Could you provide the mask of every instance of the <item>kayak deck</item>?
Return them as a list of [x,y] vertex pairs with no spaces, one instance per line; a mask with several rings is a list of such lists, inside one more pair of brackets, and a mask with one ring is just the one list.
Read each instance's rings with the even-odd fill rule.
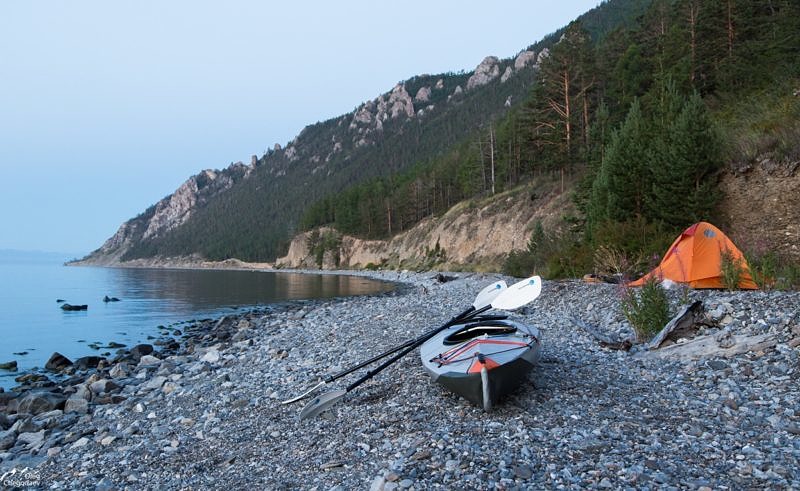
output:
[[423,366],[435,381],[474,404],[487,410],[494,406],[501,398],[514,390],[526,380],[527,374],[536,364],[540,355],[539,331],[534,327],[508,320],[494,320],[487,322],[480,322],[458,325],[442,332],[422,345],[420,353]]

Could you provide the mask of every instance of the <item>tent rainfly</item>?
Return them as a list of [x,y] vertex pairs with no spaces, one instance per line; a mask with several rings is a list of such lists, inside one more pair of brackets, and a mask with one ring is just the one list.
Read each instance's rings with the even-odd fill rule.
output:
[[642,286],[644,282],[653,277],[661,281],[666,279],[695,288],[724,288],[722,277],[722,253],[726,250],[730,251],[733,259],[740,262],[742,271],[738,287],[742,289],[758,289],[752,278],[749,267],[742,253],[725,234],[713,225],[705,222],[699,222],[689,227],[674,241],[665,254],[659,266],[638,280],[631,282],[628,286]]

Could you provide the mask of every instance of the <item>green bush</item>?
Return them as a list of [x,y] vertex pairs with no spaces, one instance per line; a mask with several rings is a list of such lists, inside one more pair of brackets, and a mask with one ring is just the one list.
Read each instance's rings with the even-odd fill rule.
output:
[[569,232],[558,233],[546,231],[539,221],[535,226],[525,250],[513,251],[508,255],[503,266],[503,273],[517,277],[526,277],[532,274],[538,274],[547,279],[554,279],[581,276],[592,267],[592,253],[590,248],[573,233]]
[[639,341],[645,342],[660,331],[670,321],[669,308],[669,302],[666,292],[654,278],[649,278],[642,286],[638,294],[634,288],[626,289],[621,306],[624,315],[635,331]]
[[738,289],[743,273],[743,262],[740,258],[736,258],[731,250],[725,248],[721,253],[720,257],[721,263],[720,265],[723,285],[726,289],[732,291]]

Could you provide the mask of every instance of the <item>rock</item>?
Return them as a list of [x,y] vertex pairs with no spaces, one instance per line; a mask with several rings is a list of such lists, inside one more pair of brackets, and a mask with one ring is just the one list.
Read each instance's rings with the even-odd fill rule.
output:
[[30,446],[32,446],[43,442],[45,437],[45,430],[41,430],[37,432],[20,433],[17,438],[17,442],[21,442]]
[[76,359],[73,365],[76,370],[84,371],[90,369],[97,368],[98,364],[105,358],[98,356],[87,356]]
[[89,404],[87,400],[82,397],[72,397],[67,399],[64,406],[64,413],[72,412],[82,414],[86,414],[89,408]]
[[173,382],[165,382],[161,388],[161,389],[164,394],[169,394],[173,392],[178,389],[179,385]]
[[20,399],[17,412],[35,415],[51,411],[57,409],[63,409],[66,399],[64,395],[51,392],[37,392],[26,395]]
[[0,363],[0,370],[16,371],[18,366],[16,360],[13,360],[9,362]]
[[60,308],[65,311],[83,311],[88,310],[88,305],[74,305],[66,303],[63,303]]
[[153,367],[158,365],[162,362],[160,359],[154,356],[150,355],[145,355],[140,358],[139,362],[138,367]]
[[149,389],[160,389],[168,379],[164,376],[157,376],[154,377],[144,385],[144,388]]
[[386,483],[385,479],[381,476],[377,476],[372,482],[370,486],[370,491],[383,491]]
[[431,94],[431,89],[428,87],[421,87],[417,92],[414,98],[415,101],[422,102],[429,102]]
[[13,432],[10,431],[6,432],[0,433],[0,451],[5,451],[15,446],[16,440],[16,436]]
[[533,51],[526,51],[521,52],[515,59],[514,64],[514,70],[519,70],[535,62],[536,58],[536,53]]
[[718,360],[710,360],[705,363],[709,366],[709,367],[716,371],[723,370],[727,368],[728,368],[728,364],[722,361]]
[[505,70],[500,79],[501,83],[504,83],[512,76],[513,72],[512,68],[509,65]]
[[70,449],[74,449],[79,448],[86,446],[89,442],[89,439],[85,437],[81,437],[71,445]]
[[44,367],[48,370],[56,372],[60,372],[73,365],[73,364],[69,359],[57,352],[54,352],[46,363]]
[[44,382],[49,380],[45,375],[33,373],[29,373],[18,376],[14,380],[21,384],[31,384],[39,382]]
[[220,357],[220,353],[216,350],[210,350],[204,354],[201,358],[200,361],[211,363],[215,363],[219,361]]
[[516,477],[523,480],[527,480],[531,478],[533,474],[532,469],[528,466],[523,464],[514,466],[513,470]]
[[109,303],[107,302],[119,302],[120,300],[119,298],[115,297],[110,297],[106,295],[105,297],[104,295],[103,302]]
[[114,436],[107,436],[100,441],[100,444],[103,446],[107,446],[114,442],[116,439],[116,437]]
[[99,379],[99,380],[92,382],[89,386],[90,391],[94,394],[99,394],[109,392],[120,387],[112,381],[108,379]]
[[136,360],[140,360],[143,356],[152,354],[154,349],[152,345],[148,344],[138,344],[131,348],[130,352],[131,356],[135,358]]
[[128,376],[128,365],[125,363],[117,363],[109,372],[109,376],[116,379],[120,378],[124,378]]
[[487,84],[496,78],[500,75],[498,62],[500,62],[496,56],[487,56],[476,68],[473,75],[469,79],[465,88],[468,90]]
[[724,349],[732,347],[736,343],[735,339],[733,335],[730,331],[726,329],[717,334],[714,339],[719,347]]

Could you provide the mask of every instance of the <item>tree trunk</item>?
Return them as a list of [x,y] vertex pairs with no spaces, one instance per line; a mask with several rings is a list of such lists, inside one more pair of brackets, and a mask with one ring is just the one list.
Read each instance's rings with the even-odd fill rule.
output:
[[697,17],[699,9],[698,5],[692,1],[689,5],[689,18],[688,18],[690,33],[690,81],[694,83],[696,75],[696,50],[697,44],[696,40],[697,32]]
[[490,124],[490,149],[491,155],[490,153],[491,171],[491,190],[493,196],[495,193],[495,176],[494,153],[494,141],[493,128]]

